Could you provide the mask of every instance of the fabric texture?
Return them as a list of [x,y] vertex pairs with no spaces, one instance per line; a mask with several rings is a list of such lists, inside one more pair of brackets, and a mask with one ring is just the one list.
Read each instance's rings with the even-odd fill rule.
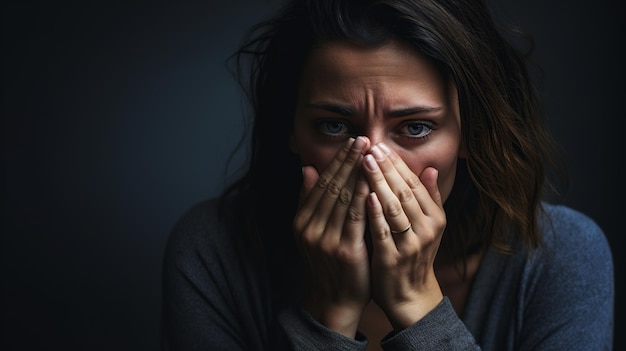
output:
[[[459,317],[446,297],[435,309],[411,327],[391,333],[380,344],[387,350],[612,350],[614,293],[613,266],[610,248],[602,230],[593,220],[583,214],[565,206],[544,204],[546,215],[541,221],[544,245],[528,254],[522,250],[509,255],[487,250],[474,281],[463,314]],[[164,256],[163,277],[162,350],[365,350],[367,343],[365,336],[359,334],[355,340],[326,329],[297,306],[276,310],[272,306],[272,295],[266,266],[260,256],[252,254],[254,246],[243,233],[228,232],[216,212],[216,200],[207,200],[193,207],[178,221],[171,233]]]

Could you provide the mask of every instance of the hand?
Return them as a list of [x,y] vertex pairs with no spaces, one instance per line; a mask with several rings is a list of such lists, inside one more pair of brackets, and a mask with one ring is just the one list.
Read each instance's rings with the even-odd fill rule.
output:
[[370,273],[368,253],[365,239],[366,217],[366,200],[369,193],[369,189],[359,170],[364,151],[370,145],[367,138],[360,137],[350,140],[337,154],[325,171],[319,177],[315,168],[308,166],[303,168],[303,183],[298,211],[294,220],[294,230],[297,242],[303,258],[304,268],[304,282],[303,299],[304,307],[316,320],[330,329],[350,337],[355,337],[361,315],[370,298]]
[[[373,250],[372,257],[372,295],[374,300],[384,311],[395,329],[403,329],[415,323],[437,306],[444,299],[434,272],[433,265],[446,223],[446,218],[437,184],[438,170],[428,166],[419,177],[412,172],[400,157],[383,144],[372,147],[364,159],[363,172],[373,192],[368,196],[367,206]],[[393,231],[404,231],[393,235]]]

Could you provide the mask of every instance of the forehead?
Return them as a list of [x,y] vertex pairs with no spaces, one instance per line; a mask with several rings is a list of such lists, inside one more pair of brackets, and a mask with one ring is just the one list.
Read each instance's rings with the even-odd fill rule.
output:
[[379,93],[389,98],[397,93],[418,93],[422,95],[437,95],[438,99],[446,95],[447,85],[442,75],[432,60],[420,53],[410,44],[399,41],[390,41],[382,45],[374,47],[367,47],[343,41],[333,41],[319,44],[313,49],[304,65],[300,87],[301,96],[317,97],[319,95],[350,98],[355,98],[354,94],[365,91],[375,95]]
[[320,43],[313,47],[305,63],[305,69],[315,68],[319,69],[323,68],[341,72],[347,69],[354,68],[362,69],[366,67],[379,69],[383,74],[385,70],[391,73],[398,69],[411,70],[419,66],[428,66],[427,69],[436,69],[433,62],[414,47],[406,42],[394,40],[391,40],[379,46],[365,46],[345,41],[330,41]]

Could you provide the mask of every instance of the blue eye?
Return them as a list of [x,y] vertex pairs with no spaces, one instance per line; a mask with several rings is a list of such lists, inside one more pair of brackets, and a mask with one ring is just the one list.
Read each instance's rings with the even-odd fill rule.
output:
[[413,121],[405,124],[402,129],[406,133],[404,133],[407,137],[420,138],[426,137],[428,135],[433,131],[433,127],[431,123],[422,121]]
[[325,135],[334,136],[346,135],[349,134],[349,129],[347,124],[341,121],[335,120],[323,120],[317,122],[316,125],[318,131]]

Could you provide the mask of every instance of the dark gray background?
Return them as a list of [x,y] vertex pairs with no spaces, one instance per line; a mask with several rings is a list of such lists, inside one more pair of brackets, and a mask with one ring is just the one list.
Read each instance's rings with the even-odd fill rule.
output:
[[[233,0],[211,3],[152,5],[97,3],[81,5],[4,2],[2,23],[3,80],[2,121],[3,169],[0,292],[2,296],[0,350],[24,350],[48,348],[103,350],[153,350],[158,348],[161,259],[167,236],[176,219],[191,205],[218,192],[224,184],[226,159],[242,129],[239,91],[223,65],[248,26],[277,6],[278,0]],[[624,250],[620,219],[623,200],[621,139],[624,114],[624,7],[617,0],[579,1],[491,1],[498,19],[520,25],[537,41],[533,57],[545,73],[540,83],[552,132],[565,150],[571,173],[571,185],[565,202],[593,217],[605,231],[615,256],[618,311],[624,311]],[[623,314],[616,313],[616,350],[625,347]]]

